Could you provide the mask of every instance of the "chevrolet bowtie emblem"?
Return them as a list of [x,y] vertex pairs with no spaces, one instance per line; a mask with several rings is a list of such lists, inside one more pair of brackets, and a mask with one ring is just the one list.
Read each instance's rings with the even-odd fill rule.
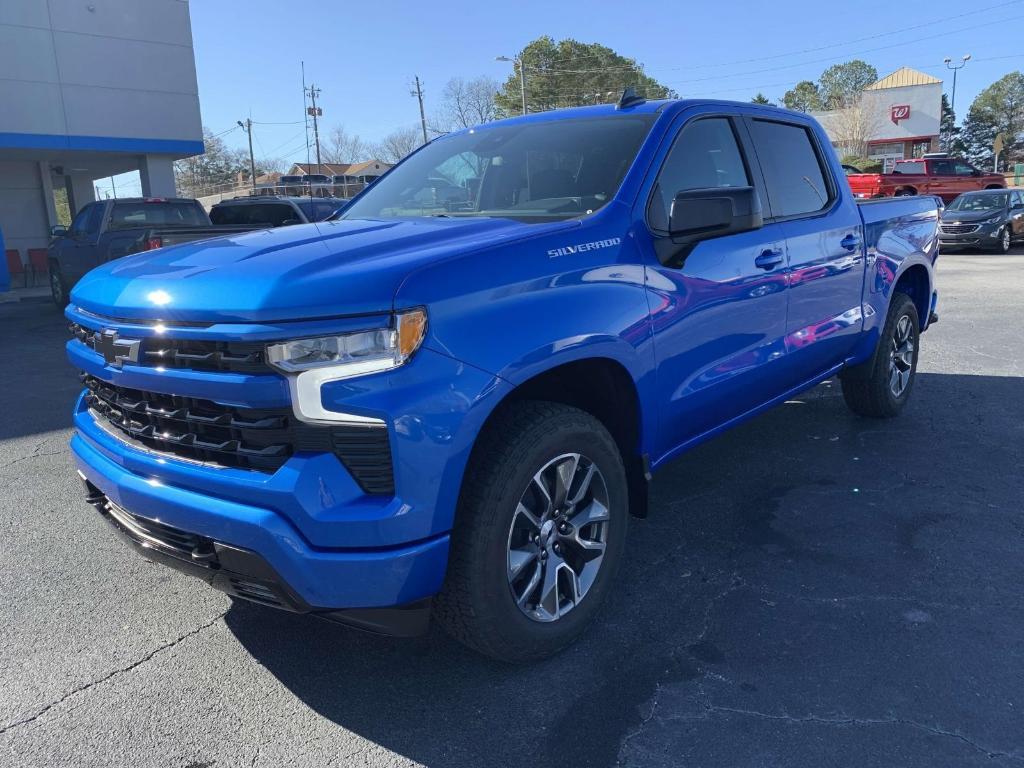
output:
[[93,338],[93,349],[102,355],[106,364],[115,367],[121,367],[124,362],[135,363],[139,362],[139,353],[141,340],[135,339],[121,339],[116,330],[107,329],[95,334]]

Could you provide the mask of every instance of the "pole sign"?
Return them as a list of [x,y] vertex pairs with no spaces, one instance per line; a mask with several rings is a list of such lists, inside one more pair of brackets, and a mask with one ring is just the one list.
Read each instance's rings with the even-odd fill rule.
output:
[[910,105],[894,105],[890,107],[890,119],[894,124],[899,125],[900,121],[903,120],[909,119],[911,113],[911,109]]

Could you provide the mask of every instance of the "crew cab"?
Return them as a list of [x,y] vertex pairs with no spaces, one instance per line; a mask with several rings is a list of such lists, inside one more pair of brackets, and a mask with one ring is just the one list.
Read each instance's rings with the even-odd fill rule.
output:
[[519,662],[551,655],[578,637],[596,615],[623,561],[629,518],[646,516],[649,478],[687,450],[835,375],[854,414],[880,418],[898,415],[912,394],[922,331],[935,321],[938,201],[930,196],[856,203],[826,134],[810,115],[765,106],[710,100],[645,101],[627,92],[619,103],[531,114],[447,134],[420,148],[328,222],[272,229],[143,253],[98,267],[77,284],[66,312],[73,335],[65,350],[85,383],[74,407],[73,455],[90,504],[142,554],[200,578],[237,598],[391,634],[421,633],[431,615],[467,645],[495,658]]
[[916,159],[899,160],[894,163],[893,172],[884,174],[864,173],[850,173],[846,176],[856,198],[870,198],[917,195],[922,194],[934,195],[948,203],[964,192],[985,189],[998,189],[1007,187],[1005,179],[1001,174],[981,171],[966,161],[939,153]]
[[86,272],[103,263],[129,254],[252,229],[248,226],[229,228],[215,227],[197,200],[184,198],[120,198],[89,203],[80,209],[68,227],[56,226],[51,229],[52,240],[48,249],[51,295],[56,305],[62,308],[67,304],[69,291]]

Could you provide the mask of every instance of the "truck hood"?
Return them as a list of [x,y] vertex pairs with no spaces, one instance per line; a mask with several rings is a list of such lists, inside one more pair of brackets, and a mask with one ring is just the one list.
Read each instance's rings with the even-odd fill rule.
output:
[[553,228],[549,224],[525,224],[505,219],[465,218],[421,218],[378,220],[346,220],[294,226],[233,235],[146,252],[110,262],[88,273],[71,292],[71,303],[95,314],[124,319],[203,322],[260,322],[305,319],[390,311],[398,287],[409,272],[428,262],[489,245],[506,238],[512,240]]

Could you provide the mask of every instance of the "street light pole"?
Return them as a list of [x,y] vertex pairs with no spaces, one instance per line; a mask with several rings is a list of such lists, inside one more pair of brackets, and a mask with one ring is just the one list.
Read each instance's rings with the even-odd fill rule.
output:
[[505,56],[498,56],[495,61],[511,62],[518,68],[520,77],[521,95],[521,106],[523,115],[527,115],[526,87],[525,74],[525,68],[521,56],[513,58]]
[[955,117],[955,104],[956,88],[957,74],[958,70],[964,67],[971,58],[971,54],[967,54],[962,57],[960,64],[954,65],[953,66],[951,57],[947,57],[943,60],[949,70],[953,70],[953,81],[951,99],[951,111],[953,111]]
[[251,118],[247,118],[246,122],[236,121],[239,126],[243,128],[248,135],[248,139],[250,160],[250,176],[252,192],[255,194],[256,188],[256,174],[253,150],[252,123]]

